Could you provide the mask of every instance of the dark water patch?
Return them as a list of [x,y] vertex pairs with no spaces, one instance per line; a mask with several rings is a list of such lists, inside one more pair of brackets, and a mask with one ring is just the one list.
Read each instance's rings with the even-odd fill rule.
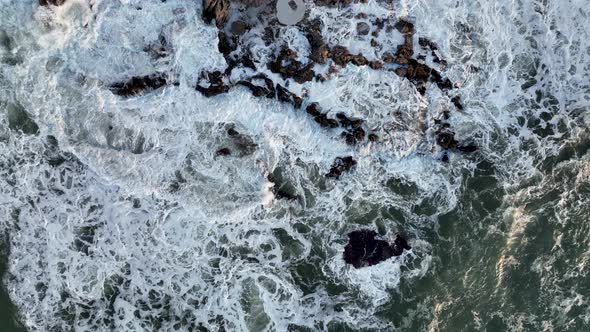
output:
[[26,332],[26,330],[20,322],[18,321],[16,309],[12,303],[5,288],[5,281],[8,276],[8,261],[10,254],[8,243],[9,238],[5,235],[0,236],[0,279],[2,282],[0,286],[0,326],[2,331],[7,332]]

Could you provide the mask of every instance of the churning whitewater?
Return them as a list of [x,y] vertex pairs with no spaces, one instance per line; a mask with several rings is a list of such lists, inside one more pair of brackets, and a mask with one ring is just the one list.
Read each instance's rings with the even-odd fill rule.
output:
[[2,233],[2,286],[16,309],[7,331],[586,331],[590,329],[590,131],[590,4],[585,0],[502,1],[456,0],[279,1],[279,10],[303,16],[277,18],[277,1],[181,0],[0,0],[0,229]]

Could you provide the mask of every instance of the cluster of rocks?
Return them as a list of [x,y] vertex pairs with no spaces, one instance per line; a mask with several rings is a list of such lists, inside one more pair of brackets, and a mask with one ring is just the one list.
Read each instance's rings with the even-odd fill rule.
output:
[[[350,64],[357,66],[368,66],[375,70],[387,70],[410,81],[421,95],[425,95],[427,83],[432,83],[447,93],[454,89],[454,85],[437,70],[424,63],[425,54],[414,55],[414,41],[415,29],[413,23],[402,19],[394,23],[381,19],[376,19],[374,23],[377,29],[371,34],[376,37],[383,28],[388,32],[395,28],[404,37],[404,43],[398,46],[394,54],[384,52],[380,59],[369,60],[362,54],[353,54],[343,45],[329,45],[322,37],[322,22],[317,19],[300,22],[300,27],[311,47],[311,51],[306,62],[302,62],[297,52],[275,40],[278,29],[275,22],[262,19],[257,23],[263,26],[265,32],[263,38],[267,46],[276,49],[275,56],[265,67],[253,60],[245,45],[249,42],[241,37],[252,27],[235,15],[230,15],[232,3],[225,0],[203,0],[203,19],[207,22],[214,22],[218,28],[219,43],[218,48],[225,58],[228,65],[224,72],[203,72],[196,89],[208,97],[228,92],[236,85],[245,86],[257,97],[276,98],[280,101],[291,104],[298,110],[305,103],[303,98],[290,91],[288,87],[289,79],[300,84],[314,80],[323,81],[328,78],[313,71],[316,65],[330,65],[328,74],[332,74]],[[315,122],[327,130],[340,128],[342,137],[348,144],[352,145],[366,141],[378,141],[379,137],[374,133],[367,133],[367,129],[362,119],[350,119],[343,113],[337,114],[335,119],[329,116],[330,112],[323,111],[317,103],[310,102],[305,109]],[[437,144],[444,150],[455,150],[463,152],[470,152],[474,150],[473,145],[466,148],[454,140],[454,132],[450,130],[448,122],[449,112],[445,111],[444,120],[436,120]],[[434,63],[446,64],[438,55],[436,45],[428,39],[420,37],[418,41],[420,48],[425,52],[430,52]],[[233,83],[230,79],[233,68],[240,67],[252,69],[256,75]],[[352,1],[327,1],[315,0],[316,5],[342,7],[348,6]],[[262,72],[267,69],[273,73],[278,74],[285,83],[276,83]],[[372,30],[366,22],[360,22],[357,28],[359,34],[366,35]],[[459,96],[454,96],[449,98],[458,111],[464,109]],[[370,44],[378,46],[377,40],[373,39]],[[367,14],[358,14],[358,18],[366,18]]]
[[352,265],[355,268],[360,268],[375,265],[392,257],[402,255],[403,251],[411,249],[406,240],[400,234],[396,234],[393,244],[387,242],[376,238],[377,234],[375,231],[364,229],[352,231],[348,235],[348,242],[344,249],[343,257],[345,262]]

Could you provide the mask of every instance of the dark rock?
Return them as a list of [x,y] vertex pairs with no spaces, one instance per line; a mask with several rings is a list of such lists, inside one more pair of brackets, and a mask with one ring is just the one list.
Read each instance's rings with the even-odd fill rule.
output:
[[419,82],[426,83],[430,77],[431,68],[424,64],[422,64],[413,59],[410,58],[405,77],[415,82]]
[[410,250],[411,248],[408,244],[407,240],[400,235],[401,234],[396,234],[396,236],[394,240],[393,250],[393,254],[394,256],[398,256],[402,254],[404,249],[405,250]]
[[311,53],[309,59],[319,64],[325,64],[326,60],[329,55],[329,51],[327,46],[321,35],[321,24],[322,24],[320,20],[314,20],[309,25],[305,27],[305,35],[311,47]]
[[306,112],[313,117],[314,117],[318,116],[322,114],[319,109],[319,104],[317,103],[312,103],[308,105],[306,109]]
[[[196,89],[198,91],[207,97],[210,97],[229,92],[230,87],[225,84],[223,80],[224,75],[221,71],[210,72],[204,72],[200,80],[197,84]],[[208,82],[208,86],[202,86],[203,81]]]
[[[272,81],[263,74],[258,75],[253,77],[249,80],[243,80],[238,82],[238,84],[248,87],[252,93],[256,97],[261,97],[263,96],[269,98],[275,98],[275,89]],[[264,86],[256,85],[252,83],[252,80],[260,80],[264,82]]]
[[350,62],[357,66],[363,66],[368,64],[368,60],[361,54],[357,54],[359,55],[352,55],[350,58]]
[[397,234],[392,246],[387,241],[376,239],[377,233],[370,230],[363,229],[350,232],[348,235],[349,243],[345,246],[343,256],[345,262],[352,265],[356,268],[360,268],[375,265],[392,257],[401,255],[403,251],[411,249],[406,240]]
[[312,64],[314,63],[310,63],[296,71],[293,77],[296,82],[301,84],[310,81],[314,79],[315,73],[312,69],[314,65]]
[[369,65],[370,68],[375,70],[379,70],[383,68],[383,62],[381,61],[370,61],[368,65]]
[[333,47],[330,52],[330,57],[334,62],[336,64],[340,66],[344,67],[348,64],[347,63],[351,61],[351,56],[347,48],[346,48],[342,46],[338,45],[334,47]]
[[370,25],[365,22],[358,22],[356,28],[358,36],[359,35],[368,35],[370,31]]
[[21,132],[27,135],[37,135],[39,132],[39,128],[37,124],[32,120],[31,116],[21,105],[17,104],[9,104],[6,109],[7,115],[8,128],[14,131]]
[[373,133],[370,133],[368,136],[369,141],[374,142],[378,142],[379,140],[379,136]]
[[379,44],[376,39],[371,39],[370,43],[372,47],[374,47],[375,48],[379,46]]
[[292,93],[287,89],[281,85],[279,83],[276,87],[278,101],[285,102],[292,104],[298,110],[301,106],[303,101],[302,98]]
[[227,156],[231,155],[231,150],[228,148],[222,148],[218,150],[217,150],[215,154],[217,156]]
[[326,175],[328,177],[332,177],[338,179],[342,174],[344,172],[350,171],[357,163],[353,158],[352,156],[348,156],[344,157],[337,157],[334,162],[330,170]]
[[454,137],[454,133],[451,131],[445,128],[442,129],[437,132],[436,143],[444,149],[451,149],[456,147],[458,143],[455,139]]
[[472,153],[478,150],[478,146],[477,146],[473,144],[464,144],[466,145],[461,144],[456,147],[457,150],[464,153]]
[[405,20],[401,20],[397,22],[396,22],[394,26],[400,33],[405,34],[414,33],[414,27],[413,23],[409,22]]
[[39,0],[39,4],[42,6],[47,6],[51,5],[56,6],[60,6],[64,4],[66,0]]
[[233,34],[238,36],[243,34],[247,31],[249,27],[248,27],[247,23],[241,20],[237,20],[233,22],[232,22],[230,30],[232,33]]
[[149,53],[152,58],[156,60],[164,58],[173,52],[172,51],[171,47],[169,44],[164,35],[160,35],[157,43],[151,44],[148,46],[144,48],[144,53],[145,52]]
[[219,30],[218,35],[218,48],[219,52],[223,54],[227,61],[228,56],[236,49],[235,43],[233,43],[232,39],[224,32]]
[[236,150],[242,155],[250,155],[255,152],[258,146],[253,140],[252,138],[247,135],[240,133],[232,127],[227,129],[227,133],[231,140]]
[[295,201],[299,198],[294,187],[288,183],[286,181],[280,172],[275,171],[267,176],[268,181],[274,184],[271,188],[271,191],[277,199],[282,199],[291,201]]
[[280,74],[283,79],[294,78],[299,83],[310,81],[314,78],[315,74],[312,69],[313,67],[313,63],[309,63],[305,65],[296,60],[297,56],[297,53],[287,47],[283,47],[274,61],[269,62],[268,67],[272,72]]
[[164,75],[165,74],[157,73],[151,75],[139,77],[133,77],[129,80],[124,82],[115,83],[110,86],[110,90],[117,95],[126,97],[138,95],[158,89],[165,86],[168,83]]
[[452,98],[451,101],[455,106],[458,110],[463,110],[463,105],[462,105],[460,96],[456,96]]
[[230,0],[202,0],[202,17],[205,22],[209,23],[213,20],[215,20],[217,27],[220,28],[224,26],[227,21],[229,15],[230,7]]

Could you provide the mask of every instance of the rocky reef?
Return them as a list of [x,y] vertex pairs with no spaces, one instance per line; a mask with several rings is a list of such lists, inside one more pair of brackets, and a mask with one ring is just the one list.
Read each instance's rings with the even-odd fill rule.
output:
[[377,232],[370,230],[362,229],[353,231],[348,234],[348,243],[345,247],[343,255],[344,261],[356,268],[360,268],[375,265],[388,259],[395,256],[400,256],[404,250],[409,250],[411,249],[406,240],[400,234],[396,234],[393,245],[384,240],[377,239]]
[[[355,54],[344,46],[330,43],[323,37],[324,24],[320,19],[305,17],[297,26],[309,43],[310,54],[300,54],[280,38],[283,26],[273,18],[272,1],[251,1],[203,0],[203,21],[214,24],[218,30],[218,48],[225,58],[227,65],[225,71],[203,72],[195,88],[207,98],[228,92],[238,86],[246,87],[256,97],[275,98],[282,102],[291,104],[296,111],[305,105],[305,111],[322,129],[339,132],[346,144],[354,145],[380,141],[379,135],[366,126],[364,119],[350,118],[341,112],[332,117],[330,110],[323,110],[318,103],[310,100],[305,95],[299,95],[297,86],[309,82],[324,82],[349,65],[360,67],[368,66],[372,70],[389,72],[409,81],[420,95],[424,96],[429,85],[434,85],[448,96],[450,104],[459,112],[464,108],[460,98],[454,91],[455,85],[441,73],[447,62],[440,57],[435,43],[424,37],[419,37],[412,22],[408,19],[383,19],[364,13],[357,14],[356,18],[364,20],[357,24],[356,34],[363,36],[372,36],[371,45],[378,56],[369,58],[359,53]],[[449,121],[451,110],[446,109],[434,123],[435,141],[442,151],[442,161],[448,160],[448,151],[467,153],[475,151],[478,147],[468,144],[462,144],[455,139],[455,132],[451,129]],[[270,51],[272,57],[265,63],[251,53],[249,46],[261,38]],[[380,45],[376,38],[380,34],[392,33],[393,29],[403,36],[403,43],[399,45]],[[317,0],[313,2],[317,6],[337,7],[344,12],[354,1],[329,1]],[[340,173],[331,170],[326,176],[338,178]],[[437,64],[439,69],[429,66],[425,61],[428,56],[433,64]],[[264,31],[260,36],[253,31]],[[395,48],[395,53],[385,50]],[[235,69],[241,74],[236,75]]]

